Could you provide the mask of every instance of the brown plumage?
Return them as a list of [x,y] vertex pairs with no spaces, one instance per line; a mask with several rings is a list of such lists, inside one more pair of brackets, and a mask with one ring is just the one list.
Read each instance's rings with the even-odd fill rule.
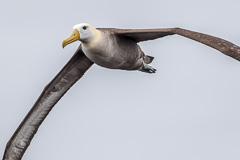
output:
[[[116,69],[133,70],[138,70],[152,73],[156,71],[153,68],[147,65],[152,61],[152,56],[147,56],[142,52],[140,46],[136,43],[143,41],[152,40],[166,36],[176,34],[195,40],[218,50],[223,53],[239,61],[240,59],[240,48],[232,43],[222,39],[208,35],[179,28],[157,29],[126,29],[100,28],[96,29],[87,24],[79,24],[74,27],[74,34],[69,38],[63,42],[63,47],[72,42],[78,40],[82,41],[82,43],[73,56],[69,61],[50,83],[45,87],[42,93],[27,115],[17,129],[7,144],[4,155],[3,160],[17,160],[21,159],[36,132],[43,121],[54,106],[75,82],[80,79],[87,70],[91,67],[94,62],[104,67]],[[89,32],[83,32],[89,27]]]

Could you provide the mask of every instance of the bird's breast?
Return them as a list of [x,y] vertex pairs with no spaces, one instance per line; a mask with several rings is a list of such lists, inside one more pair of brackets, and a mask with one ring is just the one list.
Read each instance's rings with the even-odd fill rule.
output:
[[103,67],[110,68],[115,68],[117,63],[119,63],[117,58],[115,56],[114,58],[114,53],[108,50],[107,47],[103,46],[95,46],[87,47],[83,45],[83,51],[88,58],[93,62]]
[[97,43],[89,45],[87,44],[82,44],[82,47],[83,51],[88,58],[93,62],[100,66],[107,68],[114,69],[126,69],[132,65],[139,59],[141,53],[137,44],[133,42],[128,40],[124,40],[113,37],[114,38],[110,37],[111,38],[105,38],[104,41],[100,41]]

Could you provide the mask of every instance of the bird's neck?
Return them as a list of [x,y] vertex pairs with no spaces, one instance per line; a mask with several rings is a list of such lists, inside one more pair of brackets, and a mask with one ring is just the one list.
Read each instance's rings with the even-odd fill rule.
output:
[[88,41],[82,42],[83,46],[87,48],[92,48],[98,46],[98,45],[102,40],[103,37],[101,31],[98,30],[94,28],[94,36],[90,39],[92,40]]

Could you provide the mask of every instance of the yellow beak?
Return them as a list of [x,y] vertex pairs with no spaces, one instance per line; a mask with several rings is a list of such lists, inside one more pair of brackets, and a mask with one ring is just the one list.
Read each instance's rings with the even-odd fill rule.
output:
[[62,42],[62,46],[63,48],[69,44],[78,40],[80,40],[80,35],[77,29],[74,29],[74,30],[71,36],[66,39]]

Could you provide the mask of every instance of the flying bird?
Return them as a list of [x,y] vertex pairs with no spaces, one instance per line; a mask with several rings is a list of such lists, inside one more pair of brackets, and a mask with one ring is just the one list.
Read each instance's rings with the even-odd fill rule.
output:
[[45,88],[29,112],[14,133],[8,142],[4,153],[3,160],[17,160],[21,159],[28,146],[29,146],[32,139],[43,121],[54,106],[71,87],[75,82],[79,80],[83,75],[94,63],[100,66],[112,69],[131,70],[136,70],[148,73],[155,73],[156,69],[149,65],[152,61],[153,57],[148,55],[143,52],[137,42],[152,40],[175,34],[183,36],[199,42],[211,47],[239,61],[240,61],[240,48],[232,43],[222,39],[213,36],[184,29],[178,28],[154,29],[128,29],[106,28],[95,28],[90,25],[85,23],[74,25],[72,35],[63,41],[62,46],[63,48],[69,44],[76,41],[81,41],[80,45],[72,57],[59,73],[55,77]]

